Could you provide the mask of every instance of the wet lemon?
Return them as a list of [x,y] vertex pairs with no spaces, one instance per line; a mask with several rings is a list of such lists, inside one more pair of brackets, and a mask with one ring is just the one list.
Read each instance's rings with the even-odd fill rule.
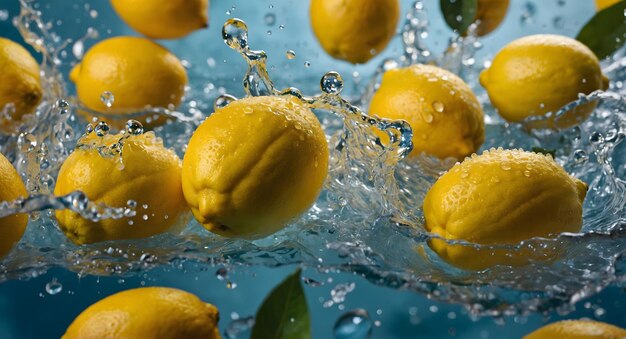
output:
[[597,11],[600,11],[613,5],[624,0],[595,0],[596,7]]
[[372,98],[368,113],[391,119],[401,119],[407,121],[412,127],[414,148],[410,155],[414,156],[423,152],[442,158],[452,157],[460,159],[478,150],[484,141],[484,115],[480,104],[470,88],[457,76],[452,73],[438,67],[429,65],[414,65],[409,67],[387,71],[383,76],[381,86]]
[[[70,74],[71,80],[75,83],[78,97],[83,105],[90,110],[101,113],[104,117],[118,114],[117,120],[106,119],[100,118],[114,124],[117,128],[123,126],[130,114],[144,111],[151,107],[158,107],[173,108],[181,102],[188,79],[184,67],[178,58],[163,47],[147,39],[134,37],[115,37],[100,42],[92,47],[85,55],[81,63],[75,66]],[[132,116],[148,127],[161,124],[166,121],[162,116],[158,118],[153,115],[139,117]]]
[[195,295],[178,289],[161,287],[145,287],[120,292],[107,297],[93,304],[83,311],[71,324],[63,335],[62,339],[83,338],[152,338],[185,339],[189,338],[220,339],[218,326],[219,314],[216,307],[201,300]]
[[165,1],[143,0],[111,0],[111,4],[120,17],[130,26],[138,32],[150,38],[157,39],[172,39],[184,37],[194,31],[199,29],[208,27],[208,0],[171,0]]
[[354,63],[364,63],[384,50],[395,33],[396,27],[399,19],[400,5],[398,0],[312,0],[310,6],[310,15],[312,28],[318,40],[326,52],[335,58],[344,60]]
[[200,125],[191,138],[183,162],[183,191],[195,217],[209,231],[229,237],[255,238],[271,234],[284,227],[288,222],[307,210],[317,198],[327,174],[329,152],[324,133],[319,122],[313,113],[294,98],[272,96],[268,97],[251,97],[235,101],[216,111]]
[[[587,187],[585,183],[568,175],[549,155],[513,150],[492,149],[479,156],[475,155],[456,165],[438,179],[428,192],[423,203],[426,230],[447,240],[463,240],[474,244],[491,245],[515,244],[535,237],[552,237],[564,232],[578,232],[582,225],[582,203],[586,194]],[[497,264],[522,265],[535,258],[539,258],[550,253],[528,253],[524,251],[491,250],[487,248],[477,249],[471,246],[449,244],[442,240],[434,239],[429,244],[444,260],[461,268],[474,270],[483,269]]]
[[[18,173],[9,161],[0,152],[0,203],[5,201],[10,202],[20,198],[24,198],[28,196],[27,191]],[[9,216],[4,218],[0,218],[0,258],[4,257],[10,252],[13,247],[21,238],[26,228],[28,221],[28,216],[23,214]]]
[[[563,106],[577,99],[579,93],[588,94],[596,90],[608,89],[608,79],[603,75],[597,58],[589,48],[574,39],[556,35],[534,35],[521,38],[510,43],[498,52],[489,68],[480,74],[480,82],[486,89],[492,103],[497,109],[500,115],[508,121],[519,122],[530,116],[540,116],[550,112],[556,112]],[[563,117],[558,127],[568,127],[586,118],[595,107],[595,103],[588,103],[569,112],[567,117]]]
[[20,45],[10,40],[0,37],[0,131],[7,133],[13,132],[21,120],[23,115],[34,112],[42,98],[43,92],[40,81],[40,72],[39,65],[26,49]]
[[588,320],[564,320],[547,325],[539,329],[524,337],[524,339],[621,339],[626,338],[626,330],[606,323]]
[[480,21],[475,32],[479,36],[483,36],[488,34],[498,27],[504,19],[507,13],[509,5],[509,0],[478,0],[477,7],[476,20]]
[[77,244],[84,244],[111,240],[149,237],[185,223],[188,212],[182,192],[180,160],[174,152],[164,147],[161,141],[151,132],[140,135],[133,135],[123,141],[121,161],[119,156],[109,151],[121,148],[115,145],[122,135],[107,135],[101,138],[93,132],[79,140],[79,145],[63,164],[59,172],[55,189],[55,195],[64,195],[76,190],[81,191],[92,201],[104,204],[109,207],[126,207],[129,201],[133,201],[137,204],[135,216],[118,219],[108,219],[93,221],[85,219],[75,212],[68,210],[56,210],[56,217],[62,230],[70,240]]

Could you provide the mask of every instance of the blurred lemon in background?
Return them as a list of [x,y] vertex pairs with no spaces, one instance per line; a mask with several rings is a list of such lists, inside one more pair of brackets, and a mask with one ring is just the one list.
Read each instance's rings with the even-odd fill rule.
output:
[[145,0],[111,0],[111,4],[120,17],[131,27],[138,32],[152,39],[172,39],[184,37],[196,30],[208,27],[208,0],[169,0],[165,1]]
[[[471,243],[486,245],[516,244],[534,237],[553,237],[563,232],[578,232],[582,226],[582,203],[586,195],[587,184],[570,176],[550,156],[536,153],[517,150],[492,149],[480,155],[475,155],[456,165],[438,179],[428,192],[424,200],[423,207],[427,230],[447,240],[464,240]],[[484,269],[498,264],[523,265],[531,259],[540,258],[547,253],[530,253],[526,250],[514,251],[482,249],[461,245],[451,245],[441,239],[432,239],[429,244],[444,260],[458,267],[473,270]]]
[[524,339],[621,339],[626,338],[626,330],[606,323],[589,320],[564,320],[547,325],[539,329],[524,337]]
[[383,76],[381,86],[374,95],[370,104],[369,113],[388,119],[401,119],[407,121],[412,127],[414,148],[410,155],[415,156],[423,152],[442,158],[451,157],[461,159],[478,150],[484,141],[484,115],[480,104],[470,88],[464,81],[454,74],[439,67],[428,65],[413,65],[408,67],[387,71]]
[[[85,55],[81,63],[75,66],[70,73],[70,79],[75,83],[78,97],[81,103],[91,110],[103,114],[100,120],[106,121],[119,128],[130,118],[129,114],[143,111],[151,107],[158,107],[173,108],[181,102],[188,79],[186,71],[178,58],[163,47],[145,38],[131,37],[115,37],[100,42],[93,46]],[[164,123],[166,119],[162,116],[147,115],[133,118],[138,120],[147,127],[155,126]],[[117,114],[115,121],[106,116],[115,118]]]
[[384,50],[395,33],[400,13],[400,4],[398,0],[312,0],[310,4],[310,14],[311,24],[316,37],[326,52],[333,57],[353,63],[365,63]]
[[624,0],[595,0],[596,7],[597,11],[600,11],[617,3]]
[[[608,88],[608,80],[602,73],[597,57],[589,48],[574,39],[557,35],[533,35],[518,39],[510,43],[497,53],[490,67],[480,74],[480,82],[487,91],[491,101],[503,118],[512,122],[519,122],[531,116],[542,116],[549,112],[556,112],[565,105],[577,99],[579,93],[588,94],[597,90],[604,90]],[[560,127],[567,127],[587,118],[597,104],[593,102],[578,107],[567,113],[569,117],[561,119]]]
[[219,314],[216,307],[201,300],[195,295],[178,289],[162,287],[143,287],[120,292],[107,297],[91,305],[80,314],[76,318],[67,329],[62,339],[83,338],[154,338],[183,339],[193,338],[214,339],[220,338],[218,326]]
[[478,0],[477,5],[477,11],[475,20],[479,20],[480,22],[477,27],[476,32],[478,36],[483,36],[488,34],[495,30],[499,26],[506,16],[509,5],[509,0]]
[[8,39],[0,38],[0,132],[10,133],[14,132],[23,115],[34,112],[42,98],[43,92],[40,81],[40,70],[39,65],[26,49],[20,45]]
[[152,132],[131,136],[123,141],[121,163],[118,156],[107,154],[101,147],[109,148],[118,142],[120,135],[108,135],[101,137],[92,132],[79,140],[79,145],[65,161],[60,168],[54,193],[58,196],[65,195],[77,190],[82,191],[91,201],[104,204],[109,207],[126,207],[129,201],[137,202],[136,216],[117,219],[105,219],[98,222],[85,219],[75,212],[68,210],[57,210],[55,214],[61,229],[71,241],[77,244],[85,244],[110,240],[142,238],[164,232],[175,226],[184,225],[188,210],[182,193],[180,159],[173,151],[165,148],[160,140]]
[[[10,202],[20,198],[26,198],[28,193],[19,174],[5,156],[0,153],[0,202]],[[28,221],[28,215],[23,214],[9,216],[4,218],[0,218],[0,258],[6,256],[21,238],[26,228]]]
[[320,192],[328,171],[329,151],[322,127],[314,114],[294,98],[274,96],[251,97],[235,101],[217,110],[199,126],[190,140],[183,162],[183,191],[195,217],[209,231],[230,237],[256,238],[274,233],[308,209],[314,202]]

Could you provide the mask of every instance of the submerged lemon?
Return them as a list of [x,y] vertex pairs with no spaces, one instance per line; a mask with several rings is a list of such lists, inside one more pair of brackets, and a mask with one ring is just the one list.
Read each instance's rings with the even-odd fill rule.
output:
[[109,240],[143,238],[164,232],[176,225],[184,224],[188,214],[181,187],[180,159],[173,151],[165,148],[160,140],[151,132],[140,135],[134,135],[123,141],[121,163],[118,156],[105,154],[101,155],[98,148],[105,147],[110,148],[119,141],[121,135],[107,135],[101,138],[93,132],[80,140],[77,148],[63,164],[59,172],[55,189],[55,195],[64,195],[77,190],[82,191],[91,200],[97,203],[102,203],[109,207],[126,207],[129,201],[136,202],[136,216],[117,219],[106,219],[96,222],[82,218],[79,214],[69,210],[59,210],[55,213],[61,229],[71,241],[77,244],[85,244]]
[[547,325],[539,329],[524,337],[524,339],[621,339],[626,338],[626,330],[606,323],[588,320],[564,320]]
[[171,0],[165,1],[143,0],[111,0],[111,4],[120,17],[130,26],[135,30],[144,35],[150,38],[157,39],[171,39],[184,37],[194,31],[199,29],[208,27],[208,0]]
[[183,191],[195,217],[209,231],[225,236],[252,238],[271,234],[282,228],[291,220],[307,210],[317,198],[327,174],[329,153],[324,133],[319,122],[313,113],[294,98],[270,96],[247,98],[235,101],[219,109],[203,122],[194,133],[189,143],[183,162]]
[[401,119],[406,121],[412,126],[414,150],[410,154],[414,156],[423,152],[442,158],[452,157],[460,159],[478,150],[484,141],[484,115],[480,104],[470,88],[457,76],[452,73],[438,67],[429,65],[414,65],[409,67],[387,71],[383,76],[381,86],[374,95],[370,104],[369,113],[382,117],[392,119]]
[[[124,115],[143,111],[150,107],[174,107],[181,103],[187,81],[187,74],[182,64],[178,58],[163,47],[147,39],[134,37],[115,37],[100,42],[92,47],[85,55],[81,63],[75,66],[70,75],[71,80],[75,83],[78,97],[83,105],[91,110],[105,115],[118,114],[117,120],[105,119],[100,118],[119,127],[130,117]],[[149,127],[161,124],[166,121],[163,117],[149,115],[141,117],[132,116]],[[103,95],[110,96],[102,100]]]
[[[480,82],[486,89],[492,103],[497,109],[500,115],[508,121],[519,122],[530,116],[540,116],[550,112],[556,112],[563,106],[577,99],[579,93],[588,94],[596,90],[608,88],[608,79],[602,74],[598,59],[588,47],[571,38],[555,35],[534,35],[521,38],[510,43],[498,52],[489,68],[480,74]],[[569,112],[567,117],[562,117],[559,127],[568,127],[587,117],[595,107],[595,102],[583,105]]]
[[596,7],[597,11],[600,11],[613,5],[624,0],[595,0]]
[[488,34],[497,28],[504,19],[507,13],[509,5],[509,0],[478,0],[477,7],[476,20],[480,21],[477,27],[476,34],[479,36],[483,36]]
[[312,0],[310,6],[311,25],[316,36],[325,51],[333,57],[355,63],[364,63],[384,50],[395,33],[396,27],[399,19],[400,5],[398,0]]
[[83,338],[151,338],[185,339],[190,338],[216,339],[220,338],[218,326],[219,314],[216,307],[201,300],[195,295],[178,289],[161,287],[145,287],[120,292],[107,297],[93,304],[83,311],[71,324],[63,335],[62,339]]
[[[20,198],[24,198],[28,196],[27,190],[22,181],[20,176],[10,162],[0,152],[0,202],[10,202]],[[0,258],[4,257],[10,252],[13,247],[21,238],[26,228],[28,221],[28,216],[25,214],[20,214],[9,216],[4,218],[0,218]]]
[[0,37],[0,112],[5,112],[6,114],[0,113],[0,131],[8,133],[13,132],[23,115],[34,112],[42,98],[43,92],[40,81],[40,72],[39,65],[26,49],[20,45],[10,40]]
[[[578,232],[582,225],[582,203],[586,194],[587,187],[585,183],[568,175],[550,156],[518,150],[491,149],[478,156],[474,155],[451,169],[439,178],[427,193],[423,205],[426,229],[442,238],[450,240],[464,240],[471,243],[487,245],[515,244],[534,237],[552,237],[563,232]],[[461,245],[451,245],[442,240],[433,239],[429,244],[443,259],[460,268],[476,270],[499,264],[523,265],[533,258],[533,254],[525,251],[516,251],[482,249]],[[537,257],[545,256],[545,253],[537,253]]]

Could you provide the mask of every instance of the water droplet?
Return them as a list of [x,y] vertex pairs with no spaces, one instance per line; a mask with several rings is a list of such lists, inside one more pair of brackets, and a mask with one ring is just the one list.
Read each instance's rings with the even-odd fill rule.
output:
[[286,55],[287,59],[291,60],[296,58],[296,54],[295,51],[291,50],[288,50],[286,53]]
[[94,129],[95,132],[97,136],[102,137],[108,134],[110,129],[106,122],[102,121],[98,122]]
[[224,267],[220,267],[216,272],[216,276],[218,279],[219,280],[225,280],[227,277],[228,276],[228,272],[226,268]]
[[236,18],[232,18],[227,20],[224,25],[222,31],[222,36],[226,44],[231,48],[239,51],[244,50],[248,48],[248,28],[246,23],[242,20]]
[[131,135],[139,135],[143,134],[144,131],[143,126],[139,121],[130,119],[132,120],[127,120],[126,127],[126,132]]
[[255,321],[254,317],[250,316],[249,317],[234,319],[228,326],[224,332],[226,338],[231,339],[235,339],[240,337],[248,331],[254,326]]
[[276,17],[274,13],[267,13],[264,17],[264,21],[267,26],[272,26],[274,25],[276,21]]
[[502,169],[506,171],[511,170],[511,165],[507,163],[502,163],[501,166]]
[[594,144],[600,144],[604,142],[604,138],[602,134],[602,133],[596,131],[590,134],[589,141]]
[[440,113],[444,111],[445,108],[443,104],[439,101],[435,101],[432,103],[432,107],[435,111]]
[[4,21],[8,20],[9,16],[9,12],[6,10],[0,10],[0,21]]
[[279,29],[282,30],[286,27],[283,25],[279,25]]
[[575,150],[573,154],[574,162],[577,164],[582,164],[588,161],[589,159],[589,157],[587,153],[583,150],[582,150],[578,149],[580,150]]
[[343,88],[343,80],[340,74],[334,71],[330,71],[325,74],[322,78],[320,83],[322,91],[329,94],[337,94],[341,92]]
[[426,113],[423,114],[422,117],[425,122],[430,124],[434,119],[434,116],[431,114],[426,112]]
[[244,114],[249,115],[253,113],[255,111],[249,106],[245,106],[243,110]]
[[101,102],[108,108],[110,108],[113,106],[115,99],[114,95],[110,91],[106,91],[102,93],[100,97]]
[[51,295],[55,295],[61,292],[63,288],[62,283],[58,282],[56,278],[54,278],[44,286],[47,293]]
[[310,68],[311,64],[309,61],[305,61],[304,64],[304,66],[308,68],[309,66]]
[[84,52],[84,42],[81,40],[77,40],[72,46],[72,52],[73,54],[77,60],[81,60],[83,58]]
[[344,313],[335,323],[333,330],[334,339],[363,339],[371,337],[372,327],[372,322],[367,311],[363,309],[357,309]]
[[224,94],[215,99],[214,108],[216,110],[220,108],[222,108],[226,106],[232,102],[237,100],[234,96],[226,94]]

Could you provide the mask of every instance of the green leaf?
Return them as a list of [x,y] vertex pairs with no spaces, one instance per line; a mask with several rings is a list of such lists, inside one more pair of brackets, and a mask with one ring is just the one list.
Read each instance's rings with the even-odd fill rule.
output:
[[578,34],[576,39],[586,45],[601,59],[611,55],[626,42],[626,22],[625,17],[626,1],[621,1],[599,12],[588,21]]
[[539,147],[532,147],[532,152],[545,154],[546,155],[551,155],[554,159],[556,156],[556,149],[547,149]]
[[445,20],[449,27],[461,34],[465,32],[471,24],[475,21],[477,10],[477,0],[440,0],[440,7]]
[[300,277],[301,269],[299,269],[289,276],[270,292],[257,312],[255,320],[255,324],[252,330],[251,339],[264,339],[268,338],[277,339],[311,339],[311,330],[310,317],[307,304]]

